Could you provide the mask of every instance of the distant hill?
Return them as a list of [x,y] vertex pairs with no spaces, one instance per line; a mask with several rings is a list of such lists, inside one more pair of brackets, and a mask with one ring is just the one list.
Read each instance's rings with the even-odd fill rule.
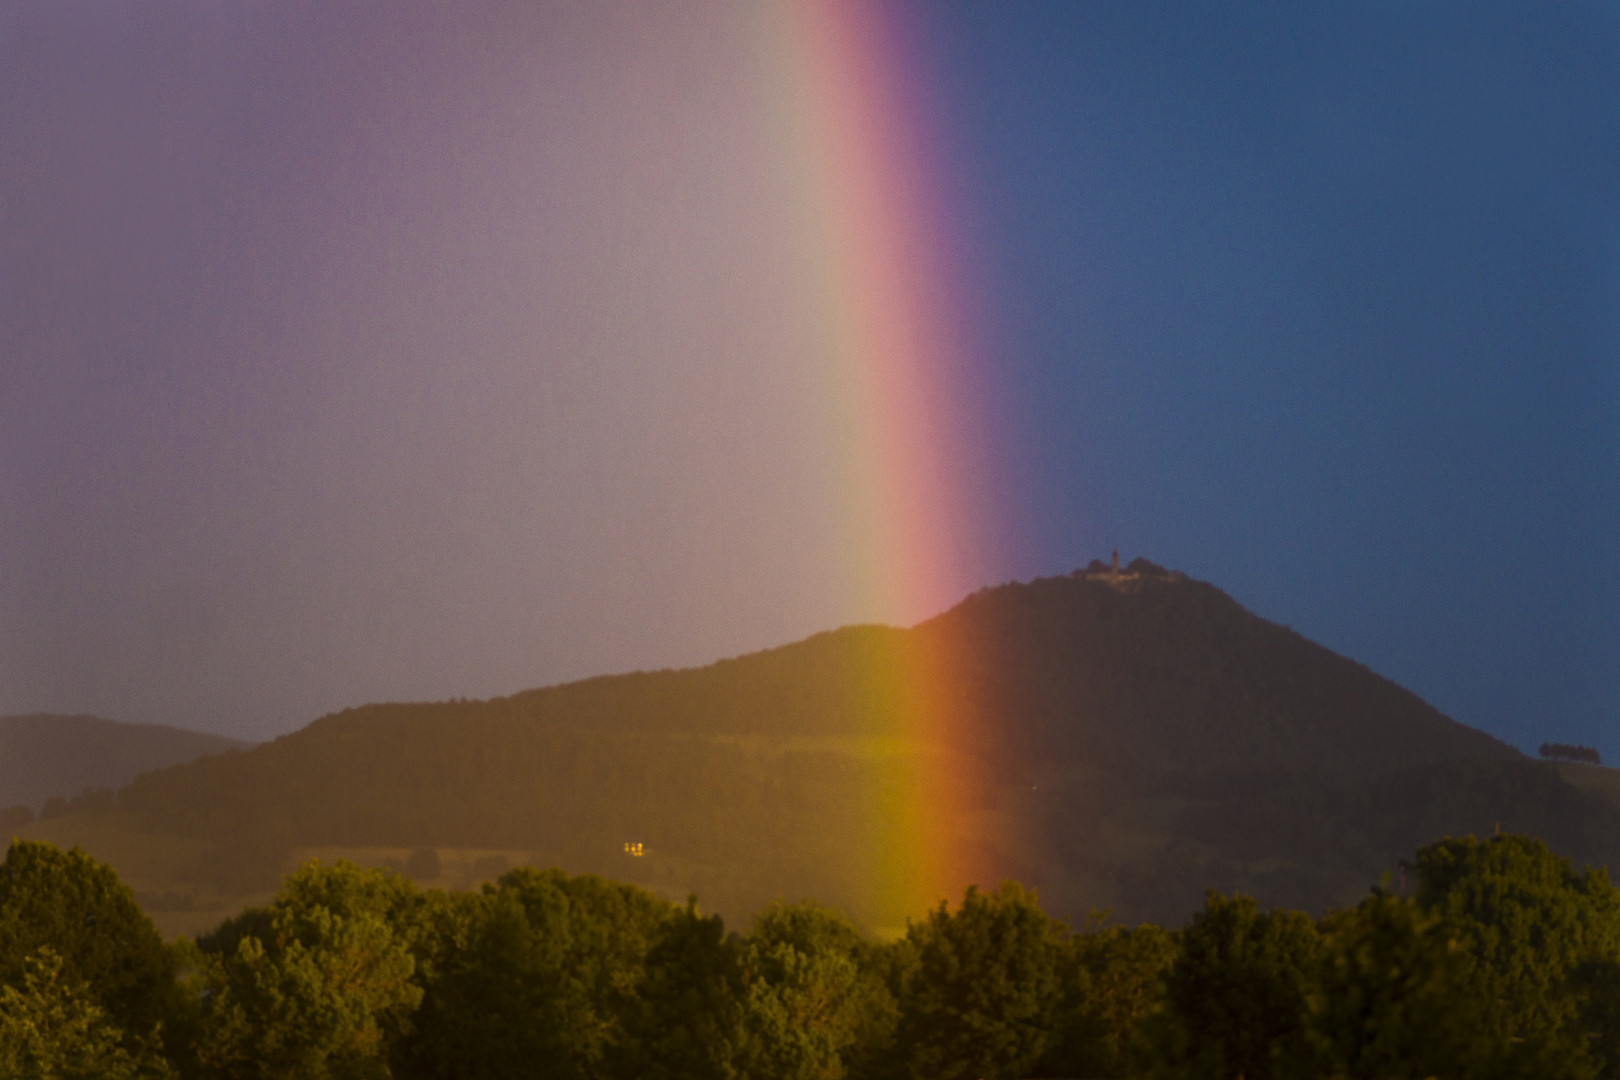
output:
[[37,813],[48,798],[76,796],[87,788],[118,789],[143,772],[192,761],[201,757],[248,745],[232,739],[162,725],[124,723],[83,715],[28,714],[0,717],[0,807],[26,806]]
[[[138,835],[174,854],[145,863],[146,885],[176,904],[214,904],[267,887],[292,857],[337,853],[399,865],[412,848],[458,853],[469,876],[519,860],[612,874],[738,917],[777,896],[812,896],[844,907],[871,925],[894,925],[908,915],[884,899],[883,805],[904,805],[919,762],[956,779],[941,821],[967,853],[965,878],[990,884],[1010,875],[1038,887],[1048,908],[1075,918],[1105,906],[1119,919],[1180,923],[1208,885],[1310,910],[1352,901],[1418,846],[1444,834],[1529,831],[1583,863],[1619,857],[1620,812],[1599,787],[1573,788],[1558,770],[1449,719],[1394,683],[1246,610],[1216,588],[1139,560],[1121,573],[1096,565],[1072,575],[983,590],[917,628],[851,627],[698,669],[602,677],[488,701],[368,705],[325,717],[268,745],[143,774],[120,793],[117,808],[83,809],[83,830],[117,866],[119,837]],[[922,703],[902,673],[940,655]],[[908,725],[907,715],[948,701],[955,723]]]

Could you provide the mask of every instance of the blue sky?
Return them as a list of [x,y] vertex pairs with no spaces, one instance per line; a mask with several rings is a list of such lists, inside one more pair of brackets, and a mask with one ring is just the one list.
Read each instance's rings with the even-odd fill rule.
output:
[[1298,5],[1059,4],[956,7],[933,23],[941,82],[950,88],[959,168],[985,208],[980,230],[993,259],[1007,344],[1002,362],[1026,437],[1020,446],[1035,517],[1024,566],[1033,573],[1070,549],[1139,552],[1219,584],[1252,608],[1400,681],[1455,717],[1531,749],[1544,739],[1588,742],[1620,758],[1620,91],[1620,10],[1610,5],[1408,4]]

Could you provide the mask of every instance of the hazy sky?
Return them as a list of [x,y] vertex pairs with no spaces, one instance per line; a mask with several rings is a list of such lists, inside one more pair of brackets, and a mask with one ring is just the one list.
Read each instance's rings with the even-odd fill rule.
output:
[[[703,662],[856,620],[909,618],[861,591],[842,481],[849,434],[832,422],[808,230],[813,200],[788,108],[795,51],[771,9],[757,4],[0,2],[0,711],[84,711],[264,738],[362,701],[496,695],[584,674]],[[1071,569],[1116,547],[1212,581],[1255,610],[1406,684],[1452,716],[1530,748],[1544,739],[1587,742],[1620,761],[1620,15],[1614,4],[1160,5],[920,4],[903,12],[908,80],[936,123],[934,163],[979,300],[975,390],[992,451],[1004,537],[963,571],[960,589]]]

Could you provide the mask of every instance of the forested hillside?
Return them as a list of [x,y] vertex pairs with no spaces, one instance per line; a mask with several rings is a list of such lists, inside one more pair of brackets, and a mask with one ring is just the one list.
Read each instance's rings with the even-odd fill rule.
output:
[[[1604,798],[1571,788],[1556,770],[1445,717],[1397,685],[1249,612],[1215,588],[1139,561],[1117,575],[1097,565],[1073,575],[984,590],[917,628],[852,627],[700,669],[604,677],[488,701],[371,705],[334,714],[266,745],[144,775],[119,793],[117,808],[83,812],[104,857],[118,865],[117,835],[163,836],[195,845],[195,857],[146,889],[204,889],[221,898],[267,890],[299,854],[317,850],[397,861],[411,849],[500,851],[499,859],[608,874],[678,896],[692,892],[735,919],[778,897],[818,896],[871,925],[899,926],[910,912],[883,907],[871,806],[914,774],[921,758],[959,782],[967,879],[989,886],[1009,876],[1037,885],[1047,907],[1067,917],[1110,906],[1117,917],[1180,923],[1210,885],[1313,911],[1351,898],[1413,848],[1436,835],[1531,831],[1577,862],[1610,862],[1620,817]],[[967,715],[953,727],[906,723],[916,690],[903,676],[920,656],[943,656],[928,695]]]

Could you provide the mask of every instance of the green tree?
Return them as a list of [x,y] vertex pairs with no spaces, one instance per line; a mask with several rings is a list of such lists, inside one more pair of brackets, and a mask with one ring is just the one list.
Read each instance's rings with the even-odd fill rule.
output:
[[76,848],[66,852],[50,844],[14,840],[0,869],[0,985],[22,988],[45,948],[60,961],[60,979],[67,985],[79,986],[112,1026],[124,1031],[128,1049],[138,1054],[140,1045],[158,1036],[161,1023],[176,1004],[173,960],[151,920],[139,908],[132,893],[111,870]]
[[1178,954],[1177,937],[1160,927],[1146,923],[1136,928],[1111,927],[1072,936],[1064,963],[1065,1007],[1058,1040],[1041,1062],[1042,1075],[1089,1076],[1134,1076],[1145,1066],[1145,1023],[1163,1007],[1166,977]]
[[423,847],[413,850],[408,857],[404,869],[406,876],[417,881],[428,881],[439,878],[443,873],[443,865],[437,850]]
[[758,915],[738,958],[752,1074],[790,1080],[839,1080],[854,1066],[859,1069],[889,1042],[895,1020],[895,1000],[868,960],[872,948],[846,919],[830,910],[808,902],[792,905],[778,904]]
[[508,873],[476,895],[454,894],[438,899],[424,924],[430,927],[418,951],[426,996],[398,1056],[402,1072],[421,1077],[479,1076],[492,1078],[530,1076],[541,1063],[551,1077],[603,1076],[608,1056],[625,1042],[624,1018],[638,995],[648,952],[675,910],[668,903],[640,889],[590,876],[521,868]]
[[1302,1078],[1328,1076],[1357,1080],[1423,1080],[1427,1078],[1469,1078],[1490,1076],[1509,1050],[1500,1007],[1481,983],[1474,963],[1447,935],[1437,918],[1412,903],[1379,892],[1351,911],[1337,913],[1324,920],[1321,962],[1309,998],[1306,1047],[1291,1070]]
[[166,1080],[172,1073],[166,1060],[149,1047],[127,1048],[125,1033],[109,1020],[84,982],[71,979],[64,971],[64,960],[47,945],[26,958],[22,984],[0,986],[0,1075],[12,1080]]
[[193,1063],[212,1076],[259,1080],[344,1080],[387,1076],[389,1043],[403,1028],[422,995],[412,979],[414,965],[405,935],[395,930],[401,914],[383,901],[401,897],[393,875],[340,863],[328,868],[311,862],[288,878],[272,907],[244,913],[201,941],[190,957],[194,1018],[189,1030]]
[[626,1039],[614,1056],[614,1075],[641,1080],[733,1080],[744,1075],[751,1050],[742,999],[737,942],[727,940],[720,917],[699,915],[694,900],[662,924],[657,941],[649,951],[640,991],[628,1010]]
[[1166,1013],[1156,1037],[1158,1065],[1169,1075],[1217,1080],[1271,1080],[1279,1060],[1297,1052],[1303,1033],[1307,999],[1321,941],[1313,922],[1303,913],[1277,910],[1261,912],[1249,896],[1224,897],[1212,890],[1207,893],[1205,907],[1180,934],[1180,952],[1166,979]]
[[1009,1078],[1023,1076],[1052,1045],[1063,1002],[1059,971],[1066,931],[1040,909],[1033,893],[1009,881],[987,895],[970,886],[958,911],[950,912],[943,903],[922,922],[910,925],[904,942],[896,992],[899,1010],[895,1045],[905,1075],[953,1080],[957,1078]]
[[1589,1040],[1588,1047],[1598,1074],[1604,1080],[1620,1080],[1620,962],[1609,957],[1587,961],[1577,972],[1575,978],[1576,987],[1584,1000],[1581,1020]]
[[1481,842],[1471,838],[1442,840],[1419,850],[1415,859],[1418,903],[1439,918],[1445,933],[1460,943],[1477,964],[1487,993],[1504,1005],[1504,1027],[1513,1040],[1511,1069],[1520,1076],[1594,1076],[1605,1056],[1613,1057],[1614,1032],[1591,1030],[1595,992],[1607,985],[1600,971],[1620,958],[1620,895],[1600,868],[1578,871],[1534,838],[1505,835]]

